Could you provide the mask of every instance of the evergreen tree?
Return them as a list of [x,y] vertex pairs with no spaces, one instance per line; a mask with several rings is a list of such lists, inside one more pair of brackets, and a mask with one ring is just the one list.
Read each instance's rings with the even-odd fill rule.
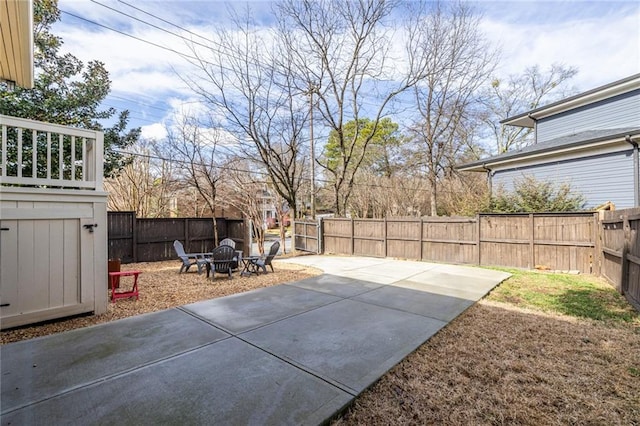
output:
[[51,33],[51,26],[60,19],[60,12],[57,6],[57,0],[34,0],[34,62],[36,73],[33,89],[17,88],[11,91],[6,84],[0,84],[0,114],[104,132],[104,172],[106,177],[115,174],[131,160],[115,151],[128,147],[137,141],[140,135],[140,128],[126,130],[129,111],[122,111],[117,118],[116,124],[109,128],[104,128],[100,121],[115,116],[116,110],[112,108],[101,109],[100,105],[110,91],[111,81],[103,63],[99,61],[91,61],[86,65],[71,53],[61,54],[60,50],[63,44],[63,39]]

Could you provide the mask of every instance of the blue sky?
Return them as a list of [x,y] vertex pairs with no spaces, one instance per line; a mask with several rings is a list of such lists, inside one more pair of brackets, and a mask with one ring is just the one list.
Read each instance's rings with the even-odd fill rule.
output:
[[[131,110],[132,126],[142,126],[144,137],[162,137],[162,123],[176,111],[197,107],[197,100],[176,75],[194,72],[189,64],[177,54],[121,34],[116,30],[177,51],[188,52],[184,40],[140,22],[146,21],[166,30],[202,42],[219,27],[228,24],[227,3],[219,1],[59,0],[62,20],[53,29],[65,41],[64,49],[85,61],[96,59],[105,63],[113,81],[112,92],[104,105]],[[578,67],[579,72],[573,83],[576,89],[584,91],[640,72],[640,1],[518,1],[502,2],[482,0],[474,3],[483,15],[481,27],[487,38],[501,49],[501,59],[495,75],[502,76],[522,72],[526,66],[538,65],[544,69],[555,63]],[[266,0],[247,3],[233,2],[235,7],[248,5],[255,13],[259,24],[269,26],[272,22],[269,13],[271,5]],[[149,13],[165,21],[154,18]]]

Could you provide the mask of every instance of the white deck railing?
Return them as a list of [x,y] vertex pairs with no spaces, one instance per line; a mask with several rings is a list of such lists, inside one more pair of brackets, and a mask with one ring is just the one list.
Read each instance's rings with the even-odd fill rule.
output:
[[1,146],[0,171],[0,185],[80,189],[86,189],[102,191],[103,173],[103,132],[76,128],[0,115]]

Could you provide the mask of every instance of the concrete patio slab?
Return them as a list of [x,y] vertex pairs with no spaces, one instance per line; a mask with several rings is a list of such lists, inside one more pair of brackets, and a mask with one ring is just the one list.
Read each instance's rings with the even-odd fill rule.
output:
[[1,403],[3,412],[38,402],[57,394],[66,392],[123,372],[229,337],[227,333],[212,327],[176,309],[172,309],[138,316],[42,338],[19,342],[1,347]]
[[41,402],[2,416],[2,423],[16,425],[36,424],[99,425],[150,425],[173,424],[208,425],[221,424],[275,425],[318,425],[348,403],[352,396],[329,384],[248,344],[232,338],[118,376]]
[[199,302],[183,306],[183,310],[191,313],[233,334],[239,333],[283,319],[340,300],[338,297],[288,285],[281,285],[274,287],[269,287],[216,299]]
[[[496,273],[497,278],[473,277],[446,272],[441,272],[437,269],[414,275],[406,280],[418,283],[424,283],[441,287],[445,287],[453,289],[463,289],[468,292],[476,293],[480,297],[482,297],[495,287],[496,280],[504,273]],[[507,274],[504,279],[510,275]]]
[[357,395],[446,324],[445,322],[397,310],[351,300],[345,300],[240,335],[242,339],[321,377],[353,394]]
[[348,271],[361,268],[367,268],[376,265],[387,264],[395,261],[392,259],[364,257],[336,256],[311,255],[282,259],[278,259],[277,262],[288,262],[315,267],[329,273],[336,275],[340,275],[337,271]]
[[331,418],[363,390],[506,277],[505,273],[464,267],[387,259],[334,256],[307,256],[285,260],[323,269],[326,275],[122,320],[61,334],[5,345],[0,348],[1,418],[3,424],[197,424],[320,424]]
[[475,301],[480,297],[484,295],[484,293],[476,290],[468,290],[464,287],[457,286],[451,287],[434,285],[413,281],[410,279],[406,280],[398,281],[392,284],[392,286],[406,288],[439,295],[448,296],[474,301]]
[[460,265],[439,264],[436,270],[443,273],[448,273],[460,276],[475,278],[495,279],[497,277],[502,277],[502,279],[508,278],[511,274],[501,271],[468,266]]
[[448,322],[456,317],[475,302],[475,300],[455,297],[433,293],[421,290],[411,289],[394,286],[386,286],[355,297],[354,296],[353,300],[364,302],[408,312],[443,321]]
[[381,284],[363,281],[352,278],[339,276],[331,274],[323,274],[292,283],[286,284],[292,286],[304,288],[346,298],[367,292],[380,287]]

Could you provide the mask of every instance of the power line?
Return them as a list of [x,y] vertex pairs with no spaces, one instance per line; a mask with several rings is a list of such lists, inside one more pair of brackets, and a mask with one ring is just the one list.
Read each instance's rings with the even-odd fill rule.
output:
[[[144,20],[138,18],[119,10],[112,7],[99,2],[96,0],[90,0],[94,3],[117,13],[125,16],[136,21],[152,27],[169,34],[182,39],[206,48],[210,48],[211,47],[188,39],[181,35],[168,30]],[[141,11],[143,10],[133,7],[136,9]]]
[[178,25],[158,16],[144,10],[122,0],[118,0],[119,2],[124,4],[142,13],[152,17],[170,25],[196,36],[204,40],[215,44],[215,42],[201,35],[191,31]]
[[130,99],[119,96],[109,94],[108,96],[107,94],[107,98],[111,98],[120,100],[133,103],[150,108],[158,110],[164,112],[168,111],[167,110],[166,108],[162,108],[158,107],[145,103],[141,102],[137,100]]
[[[133,111],[127,108],[124,108],[120,106],[113,105],[109,103],[105,102],[102,102],[102,105],[115,109],[117,111],[122,112],[126,111],[129,113],[129,117],[141,120],[142,121],[148,121],[148,119],[143,116],[136,114],[140,111]],[[165,117],[160,117],[156,115],[150,114],[148,114],[148,117],[154,119],[161,120]]]
[[[137,153],[113,149],[108,150],[114,153],[152,159],[173,163],[191,166],[193,162],[178,159],[161,157],[162,156],[149,154]],[[226,165],[206,165],[202,163],[196,163],[199,165],[221,170],[233,171],[242,173],[255,174],[270,178],[269,172],[264,171],[243,169]],[[377,184],[371,184],[354,182],[353,186],[370,188],[391,189],[397,190],[398,186]],[[334,183],[327,179],[320,179],[316,178],[316,181],[327,185]],[[425,188],[404,188],[410,190],[424,192],[429,192],[429,189]],[[300,181],[311,181],[311,178],[300,176]],[[455,191],[443,191],[447,193],[451,193]],[[458,191],[461,193],[466,191]]]
[[[212,46],[203,44],[166,29],[134,16],[99,2],[96,0],[90,0],[94,3],[129,18],[179,38],[185,41],[211,50],[220,55],[224,55],[241,61],[245,61],[259,67],[265,66],[263,63],[256,61],[251,61],[244,57],[240,57],[226,50],[226,51],[215,49]],[[133,6],[128,3],[118,0],[122,3],[152,17],[189,33],[195,35],[212,44],[216,45],[220,48],[225,49],[225,46],[219,42],[206,38],[169,21],[147,12],[140,8]],[[220,66],[224,69],[231,71],[231,69]],[[213,65],[213,64],[203,61],[208,64]]]
[[[195,56],[182,53],[176,50],[158,44],[142,38],[91,20],[79,16],[61,9],[60,11],[76,18],[100,27],[154,46],[177,54],[186,59],[191,59],[209,65],[216,66],[223,70],[234,73],[237,71],[221,64],[215,64]],[[202,44],[170,31],[111,7],[103,4],[95,0],[90,0],[96,4],[140,22],[184,40],[204,47],[209,49],[220,55],[225,55],[254,65],[260,67],[264,66],[263,62],[251,61],[246,58],[241,58],[227,51],[224,52]],[[148,15],[181,29],[182,27],[169,21],[152,14],[123,1],[119,0],[122,3]],[[406,105],[411,105],[413,104],[398,97],[394,97],[395,102]],[[363,99],[362,104],[374,107],[378,107],[379,105]],[[198,35],[200,38],[224,48],[225,47],[214,41]],[[198,34],[185,30],[196,35]]]
[[[108,30],[113,31],[127,37],[129,37],[142,42],[176,54],[184,58],[192,59],[197,61],[201,61],[199,58],[193,56],[187,55],[178,51],[158,44],[124,32],[110,27],[82,17],[67,11],[60,9],[61,12],[75,18],[89,23]],[[208,63],[213,66],[215,64]],[[207,63],[207,61],[202,61],[202,62]]]

